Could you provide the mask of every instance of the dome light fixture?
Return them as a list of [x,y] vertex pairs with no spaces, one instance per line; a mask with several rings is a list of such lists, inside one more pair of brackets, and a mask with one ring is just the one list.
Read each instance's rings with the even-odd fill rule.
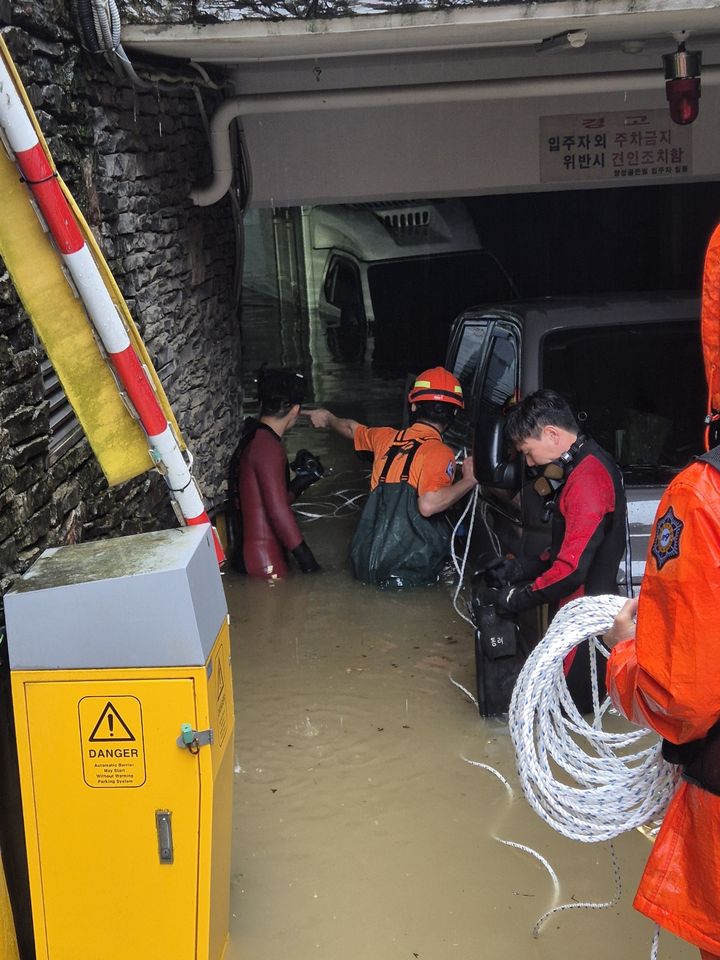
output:
[[573,49],[579,49],[583,47],[587,41],[588,35],[587,30],[568,30],[542,39],[541,43],[535,47],[535,51],[540,54],[561,52]]
[[687,51],[684,42],[679,42],[677,52],[662,55],[664,68],[666,92],[671,119],[676,124],[687,125],[695,121],[699,112],[701,61],[702,55],[701,51]]

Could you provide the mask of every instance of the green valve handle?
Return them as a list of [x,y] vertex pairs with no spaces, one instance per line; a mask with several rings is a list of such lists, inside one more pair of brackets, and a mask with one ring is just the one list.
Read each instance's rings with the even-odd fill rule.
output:
[[213,733],[212,729],[199,731],[194,729],[190,723],[181,723],[180,734],[176,741],[178,747],[188,749],[190,753],[196,755],[199,751],[200,747],[213,743]]

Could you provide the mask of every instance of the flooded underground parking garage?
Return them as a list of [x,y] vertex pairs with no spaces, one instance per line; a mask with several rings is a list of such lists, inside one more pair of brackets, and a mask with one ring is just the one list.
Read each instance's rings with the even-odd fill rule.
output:
[[[479,571],[493,558],[547,541],[552,508],[528,513],[489,429],[475,442],[485,413],[497,424],[514,402],[541,387],[556,389],[582,414],[582,425],[623,474],[628,505],[627,548],[615,582],[619,596],[640,587],[655,508],[666,482],[702,448],[706,396],[697,325],[703,257],[720,209],[717,123],[720,42],[712,0],[651,0],[598,12],[554,0],[534,3],[375,2],[266,4],[259,0],[204,0],[183,4],[41,0],[21,7],[0,2],[0,425],[0,960],[272,960],[276,958],[583,958],[652,956],[653,926],[631,904],[652,842],[636,828],[609,844],[577,842],[551,829],[525,798],[506,709],[513,677],[495,685],[504,709],[487,710],[495,673],[478,674]],[[453,506],[456,558],[431,587],[382,591],[352,578],[349,545],[368,494],[370,466],[343,436],[310,425],[317,407],[371,425],[406,426],[408,391],[419,371],[444,363],[458,377],[468,403],[446,434],[460,460],[479,446],[486,453],[482,498]],[[295,504],[295,517],[321,571],[255,580],[217,563],[227,532],[229,464],[247,417],[258,416],[257,378],[264,365],[304,374],[304,412],[281,439],[290,462],[307,450],[326,470]],[[695,958],[698,950],[662,931],[659,960]],[[601,731],[625,737],[627,724],[610,710]],[[52,591],[67,591],[65,606],[52,607]],[[519,622],[512,639],[530,646]]]
[[[232,622],[236,725],[231,944],[228,957],[335,957],[341,952],[357,958],[514,958],[520,955],[551,958],[649,956],[653,926],[632,909],[632,897],[649,850],[649,840],[635,830],[614,841],[623,889],[619,903],[608,910],[580,908],[553,914],[533,938],[535,922],[553,905],[609,902],[616,890],[608,844],[580,844],[561,837],[538,818],[524,798],[515,773],[515,757],[505,718],[485,719],[458,685],[475,694],[474,632],[452,606],[458,578],[449,571],[435,587],[403,591],[381,591],[353,580],[347,566],[348,547],[358,514],[348,502],[367,489],[368,466],[353,454],[350,443],[300,421],[285,438],[290,458],[301,446],[312,450],[333,473],[312,487],[298,503],[302,531],[324,572],[267,583],[228,572],[223,578]],[[326,356],[317,375],[324,391],[309,401],[374,424],[399,421],[405,378],[380,379],[369,362],[342,364]],[[260,354],[279,339],[264,333],[280,320],[267,308],[251,313]],[[661,934],[660,956],[680,960],[696,956],[692,948],[668,934]],[[546,868],[531,853],[500,841],[527,846],[547,860],[559,879],[557,890]],[[493,773],[472,763],[491,766],[508,781],[507,787]],[[466,590],[457,602],[464,611]]]

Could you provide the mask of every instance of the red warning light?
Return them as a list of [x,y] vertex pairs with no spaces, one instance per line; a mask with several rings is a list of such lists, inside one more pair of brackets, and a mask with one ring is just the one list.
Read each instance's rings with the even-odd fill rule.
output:
[[699,112],[701,60],[701,51],[686,51],[684,43],[680,43],[677,52],[663,55],[667,97],[671,119],[675,124],[686,125],[692,123],[697,117]]

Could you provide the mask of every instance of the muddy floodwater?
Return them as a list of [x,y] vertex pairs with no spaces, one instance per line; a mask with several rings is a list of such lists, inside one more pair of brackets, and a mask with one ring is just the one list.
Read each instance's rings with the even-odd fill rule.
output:
[[[480,718],[474,705],[449,678],[475,692],[472,630],[452,608],[453,584],[402,593],[384,593],[355,582],[347,571],[345,554],[358,513],[340,505],[366,488],[368,467],[353,456],[349,443],[299,424],[287,437],[288,453],[307,446],[334,472],[306,493],[302,509],[323,517],[302,519],[305,535],[324,571],[271,584],[225,573],[224,581],[231,616],[236,723],[234,822],[230,960],[521,960],[601,960],[649,957],[653,924],[632,910],[632,897],[650,847],[643,835],[634,831],[615,842],[624,886],[620,904],[609,910],[574,909],[551,917],[535,940],[530,933],[537,919],[555,903],[611,900],[614,890],[608,846],[574,843],[555,833],[537,817],[519,791],[506,723]],[[369,366],[330,367],[318,379],[326,393],[316,398],[336,411],[377,422],[398,420],[402,380],[374,381]],[[660,960],[698,958],[698,951],[663,932],[660,942]],[[550,861],[561,882],[557,893],[545,868],[528,854],[501,844],[498,837],[531,846]],[[466,760],[491,764],[511,782],[513,795],[494,776]]]

